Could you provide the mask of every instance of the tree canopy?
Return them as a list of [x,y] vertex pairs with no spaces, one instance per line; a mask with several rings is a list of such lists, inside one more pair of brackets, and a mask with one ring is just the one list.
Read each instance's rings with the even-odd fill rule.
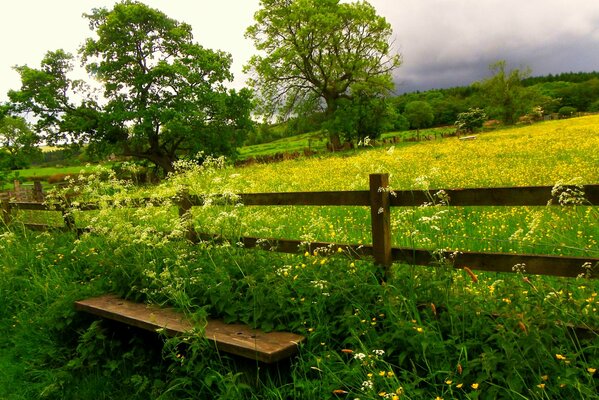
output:
[[249,84],[258,91],[262,114],[269,116],[274,115],[287,116],[322,108],[329,114],[333,113],[340,99],[351,99],[352,93],[357,86],[362,93],[367,90],[374,94],[386,93],[393,88],[391,72],[401,64],[399,54],[393,54],[390,42],[392,31],[390,25],[368,2],[342,3],[338,0],[261,0],[261,8],[255,15],[255,24],[247,28],[246,37],[252,39],[259,54],[252,57],[246,67],[246,71],[251,73]]
[[[11,93],[11,99],[21,111],[33,111],[39,119],[37,127],[45,130],[52,143],[67,140],[86,142],[97,151],[108,151],[147,160],[168,172],[173,170],[172,163],[182,155],[192,155],[203,149],[206,153],[231,155],[242,142],[245,131],[250,127],[251,94],[246,88],[239,91],[227,90],[225,82],[231,80],[231,56],[225,52],[206,49],[194,42],[190,26],[170,18],[163,13],[138,2],[126,0],[115,5],[113,9],[97,8],[85,15],[96,37],[87,39],[79,52],[89,75],[102,85],[101,96],[94,96],[82,82],[68,79],[73,57],[62,51],[48,53],[39,70],[26,67],[17,67],[23,83],[22,89]],[[74,105],[68,90],[85,92],[78,97],[84,99]]]
[[36,146],[40,140],[31,129],[26,121],[22,117],[6,116],[0,119],[0,169],[11,170],[19,169],[28,166],[32,158],[39,154],[40,150]]
[[431,106],[428,102],[424,101],[413,101],[406,104],[404,112],[404,116],[408,119],[411,127],[417,129],[419,136],[419,129],[424,128],[431,126],[434,119],[434,115],[433,110]]
[[490,115],[501,120],[507,124],[512,124],[516,122],[519,117],[528,113],[536,106],[546,101],[535,89],[522,86],[522,80],[530,75],[530,68],[523,69],[515,68],[511,70],[507,71],[507,65],[505,61],[500,61],[491,65],[490,69],[495,75],[483,81],[479,84],[483,97],[481,101]]

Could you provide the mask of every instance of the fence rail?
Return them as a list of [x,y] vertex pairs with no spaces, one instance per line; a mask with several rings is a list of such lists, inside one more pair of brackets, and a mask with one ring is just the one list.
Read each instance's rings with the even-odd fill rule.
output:
[[[560,194],[584,190],[584,206],[599,205],[599,185],[586,185],[582,187],[563,187],[556,191],[554,187],[520,187],[453,189],[442,189],[426,191],[390,191],[387,174],[370,174],[369,191],[298,192],[286,193],[244,193],[232,196],[209,196],[213,202],[239,202],[247,206],[364,206],[370,208],[371,220],[372,245],[340,244],[325,242],[305,243],[297,240],[245,237],[228,239],[241,243],[244,247],[296,254],[320,248],[327,248],[337,252],[339,248],[356,259],[374,258],[375,263],[381,266],[381,279],[388,279],[393,262],[430,266],[449,264],[453,267],[496,272],[512,272],[516,264],[524,265],[525,273],[568,277],[575,277],[581,274],[595,278],[599,276],[599,257],[566,257],[562,256],[479,252],[453,252],[422,249],[391,247],[391,207],[419,206],[425,203],[438,202],[446,206],[535,206],[560,205]],[[2,201],[2,216],[5,223],[11,223],[13,210],[37,210],[61,212],[65,223],[64,227],[51,227],[60,230],[76,230],[79,234],[83,229],[77,229],[70,206],[52,206],[41,203]],[[186,217],[194,206],[205,205],[205,196],[191,195],[182,191],[176,198],[170,200],[177,204],[180,218]],[[198,233],[189,222],[186,238],[191,241],[206,240],[226,240],[218,235]],[[164,199],[146,198],[127,202],[126,207],[141,207],[149,204],[157,206],[164,204]],[[98,202],[76,203],[78,211],[96,210],[102,207]],[[25,224],[30,228],[38,230],[51,228],[40,224]],[[107,201],[106,205],[115,204]]]

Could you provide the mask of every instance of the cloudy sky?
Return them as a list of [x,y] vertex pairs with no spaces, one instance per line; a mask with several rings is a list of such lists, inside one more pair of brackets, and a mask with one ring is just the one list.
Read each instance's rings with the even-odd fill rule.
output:
[[[599,0],[369,0],[376,8],[393,25],[395,46],[402,56],[403,64],[396,72],[395,78],[398,92],[465,85],[489,75],[488,64],[505,59],[510,67],[531,67],[534,75],[575,71],[588,71],[599,70]],[[7,99],[6,91],[19,88],[19,78],[12,66],[25,64],[36,68],[46,51],[61,48],[74,53],[90,33],[86,21],[81,15],[95,7],[111,7],[115,0],[20,0],[3,2],[0,15],[0,102]],[[195,39],[203,46],[227,51],[233,55],[234,86],[243,87],[244,77],[240,70],[254,51],[252,43],[244,38],[244,30],[253,22],[253,15],[259,5],[259,0],[145,0],[146,4],[161,10],[171,17],[192,24]]]

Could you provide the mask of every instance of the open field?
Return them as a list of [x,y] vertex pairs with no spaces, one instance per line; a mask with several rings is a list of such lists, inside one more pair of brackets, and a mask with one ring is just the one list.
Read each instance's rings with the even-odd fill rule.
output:
[[[80,226],[93,226],[99,235],[83,234],[79,239],[68,233],[37,233],[21,230],[18,223],[0,230],[0,333],[8,339],[0,345],[0,399],[61,398],[69,399],[128,398],[393,399],[598,398],[599,335],[588,331],[586,337],[576,335],[564,325],[599,327],[599,285],[595,279],[565,279],[527,275],[523,265],[520,274],[469,273],[451,268],[451,260],[440,260],[436,267],[394,265],[394,277],[380,286],[371,262],[353,260],[345,254],[307,253],[298,257],[211,243],[192,246],[180,240],[182,233],[176,209],[166,206],[135,209],[120,207],[74,214]],[[142,192],[120,181],[101,182],[93,176],[81,177],[81,190],[87,198],[124,198],[134,196],[173,196],[183,186],[193,194],[367,189],[369,173],[390,172],[392,189],[432,192],[437,188],[551,185],[561,182],[599,184],[599,117],[586,117],[482,134],[470,142],[453,138],[423,143],[402,143],[384,149],[363,149],[350,153],[239,168],[223,167],[216,161],[202,167],[182,164],[181,172],[159,186]],[[599,206],[539,207],[448,207],[429,205],[392,211],[393,245],[437,249],[513,252],[599,257]],[[308,337],[297,357],[272,369],[245,363],[218,352],[198,336],[169,340],[162,351],[161,340],[75,314],[72,301],[106,292],[174,306],[201,322],[207,315],[269,329],[293,331]],[[369,209],[362,207],[247,207],[211,205],[193,208],[193,224],[202,232],[338,242],[369,243]],[[18,218],[29,220],[37,215],[23,212]]]

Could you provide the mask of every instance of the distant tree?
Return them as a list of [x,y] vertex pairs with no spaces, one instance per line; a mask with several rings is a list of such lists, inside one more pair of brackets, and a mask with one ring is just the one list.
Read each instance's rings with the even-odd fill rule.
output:
[[434,119],[434,115],[433,110],[429,103],[422,101],[413,101],[405,105],[404,116],[409,120],[411,128],[417,129],[418,140],[420,137],[420,129],[428,127],[432,124]]
[[599,98],[589,105],[588,111],[593,112],[599,112]]
[[115,5],[112,9],[98,8],[85,15],[96,37],[88,39],[81,49],[82,60],[89,74],[103,86],[102,99],[96,102],[90,94],[78,104],[73,104],[73,96],[65,95],[71,88],[84,89],[83,83],[67,79],[73,57],[61,51],[48,54],[39,70],[18,66],[23,84],[22,90],[11,92],[11,99],[23,111],[33,111],[39,118],[38,127],[45,127],[52,142],[76,141],[90,144],[90,148],[98,152],[106,151],[147,160],[167,172],[173,171],[172,163],[183,155],[192,155],[203,149],[206,153],[233,155],[238,145],[242,144],[246,130],[250,127],[251,94],[248,90],[235,91],[226,89],[224,83],[233,78],[230,72],[231,56],[223,52],[206,49],[194,42],[190,26],[170,18],[163,13],[138,2],[126,0]]
[[329,120],[323,124],[324,128],[340,134],[341,138],[346,141],[362,141],[367,137],[371,139],[377,138],[385,131],[393,129],[394,123],[397,118],[394,108],[385,98],[379,97],[373,97],[366,94],[358,94],[353,95],[351,99],[340,99],[336,108]]
[[481,103],[486,105],[487,111],[492,117],[497,118],[508,124],[512,124],[517,121],[518,117],[526,114],[534,106],[544,101],[539,93],[532,88],[527,88],[522,85],[522,80],[530,75],[530,68],[507,70],[507,66],[505,61],[500,61],[491,65],[490,68],[494,75],[480,83],[481,95]]
[[478,108],[470,108],[468,111],[458,114],[457,119],[455,122],[455,125],[459,132],[470,133],[474,131],[474,129],[481,128],[483,124],[487,119],[487,115],[482,109]]
[[252,39],[259,54],[252,57],[244,69],[251,74],[250,85],[257,90],[260,106],[259,111],[265,115],[278,115],[286,119],[291,115],[322,109],[331,117],[340,103],[345,107],[355,94],[357,87],[362,97],[366,87],[374,98],[387,94],[393,87],[391,72],[400,65],[400,56],[393,53],[389,42],[392,32],[390,24],[382,17],[377,14],[373,6],[364,1],[348,3],[337,0],[260,0],[261,8],[255,15],[256,23],[247,29],[246,37]]
[[577,111],[577,109],[573,107],[569,106],[562,106],[558,111],[559,116],[562,118],[569,118],[573,116]]
[[31,129],[26,121],[20,117],[6,116],[0,120],[0,169],[13,170],[24,168],[28,166],[33,158],[39,155],[40,151],[37,145],[39,141],[38,137]]
[[404,115],[400,114],[396,114],[396,117],[393,123],[393,127],[392,129],[396,131],[403,131],[408,130],[410,126],[410,122],[409,121]]

